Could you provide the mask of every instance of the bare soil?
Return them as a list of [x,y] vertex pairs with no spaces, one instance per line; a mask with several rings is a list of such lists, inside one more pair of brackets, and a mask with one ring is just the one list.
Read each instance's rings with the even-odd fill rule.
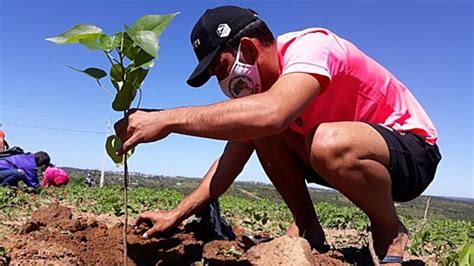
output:
[[[31,218],[22,228],[19,232],[6,235],[2,240],[2,246],[7,249],[7,256],[0,259],[0,264],[29,265],[122,265],[122,224],[119,217],[74,212],[70,209],[57,203],[53,203],[48,207],[34,212]],[[243,240],[244,229],[234,226],[237,237],[237,241],[218,241],[209,238],[207,233],[195,221],[186,224],[172,231],[155,238],[145,239],[141,236],[148,227],[128,228],[128,265],[188,265],[192,264],[219,265],[249,265],[255,262],[254,257],[269,258],[258,265],[274,265],[274,259],[283,254],[293,254],[286,252],[295,248],[293,241],[281,240],[258,244],[254,248]],[[315,251],[311,251],[305,240],[301,239],[303,247],[307,244],[307,248],[302,248],[302,253],[306,261],[311,261],[310,265],[342,265],[347,264],[370,265],[370,254],[365,248],[352,247],[330,250],[321,254]],[[405,265],[420,265],[420,261],[410,261]],[[289,258],[296,262],[303,258]]]

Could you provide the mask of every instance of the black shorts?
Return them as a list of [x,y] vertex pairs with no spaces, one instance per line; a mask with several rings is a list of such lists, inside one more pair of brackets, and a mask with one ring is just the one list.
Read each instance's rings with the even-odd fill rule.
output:
[[[389,149],[390,157],[390,167],[389,171],[392,182],[392,196],[394,201],[403,202],[412,200],[419,196],[428,186],[432,181],[434,177],[438,163],[442,159],[437,145],[431,145],[425,142],[425,138],[415,133],[407,132],[399,132],[379,124],[372,123],[368,123],[383,137]],[[308,183],[314,183],[328,187],[333,187],[312,169],[307,170],[306,179]]]

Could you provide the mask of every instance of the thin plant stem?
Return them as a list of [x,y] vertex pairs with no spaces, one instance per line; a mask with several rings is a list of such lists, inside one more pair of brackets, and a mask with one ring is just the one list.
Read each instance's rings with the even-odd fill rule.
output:
[[[124,177],[123,190],[124,212],[125,217],[124,218],[123,239],[123,264],[126,266],[128,265],[127,258],[127,238],[128,216],[128,167],[127,154],[126,152],[123,156],[124,166]],[[127,113],[127,111],[123,111],[124,117],[126,117]]]
[[111,65],[118,64],[120,64],[120,62],[111,55],[110,52],[105,52],[104,50],[104,52],[107,56]]
[[140,106],[142,98],[142,92],[141,88],[136,89],[139,91],[139,101],[138,99],[137,108],[136,106],[137,110]]
[[105,54],[112,66],[114,65],[113,61],[111,60],[114,59],[108,52],[104,51]]
[[123,58],[124,60],[124,56],[123,53],[119,50],[117,48],[118,55],[119,53],[120,65],[122,69],[122,79],[125,83],[125,68],[123,62],[124,64]]
[[114,98],[114,95],[108,90],[106,90],[108,89],[104,87],[99,80],[96,80],[99,87],[103,89],[107,94],[113,98]]
[[[124,166],[124,174],[123,193],[124,209],[125,219],[124,217],[123,239],[123,264],[126,266],[128,265],[127,256],[127,238],[128,216],[128,169],[127,154],[126,152],[123,156]],[[122,79],[125,83],[125,71],[123,63],[123,58],[124,56],[122,52],[121,52],[123,48],[123,37],[121,41],[120,49],[116,49],[117,52],[119,56],[120,61],[120,65],[122,69]],[[124,115],[124,119],[127,115],[127,110],[123,112]]]
[[128,217],[128,169],[127,156],[128,155],[124,154],[124,188],[123,192],[124,204],[124,209],[125,215],[123,231],[123,261],[125,266],[127,266],[128,263],[127,258],[127,237]]

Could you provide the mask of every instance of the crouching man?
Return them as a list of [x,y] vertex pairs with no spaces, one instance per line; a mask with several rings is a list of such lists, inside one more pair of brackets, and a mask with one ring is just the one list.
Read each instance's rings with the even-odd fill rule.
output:
[[433,180],[438,163],[441,158],[437,145],[437,132],[429,117],[405,85],[386,69],[347,40],[324,28],[310,28],[281,35],[275,38],[264,22],[252,10],[231,6],[225,6],[207,10],[196,23],[191,34],[191,43],[199,63],[187,81],[190,86],[199,87],[215,75],[222,90],[231,100],[206,106],[187,107],[157,111],[135,110],[115,125],[116,133],[124,143],[122,153],[141,143],[157,141],[172,133],[176,133],[228,141],[222,154],[212,165],[197,188],[172,211],[144,212],[137,221],[150,220],[155,224],[148,235],[165,231],[177,226],[187,217],[195,213],[212,200],[216,199],[226,191],[255,151],[264,170],[289,207],[294,217],[294,223],[288,230],[287,234],[304,236],[314,248],[322,248],[325,238],[307,189],[306,182],[312,182],[338,190],[366,213],[370,220],[376,253],[383,263],[400,263],[409,238],[407,230],[397,216],[393,201],[409,201],[419,196]]

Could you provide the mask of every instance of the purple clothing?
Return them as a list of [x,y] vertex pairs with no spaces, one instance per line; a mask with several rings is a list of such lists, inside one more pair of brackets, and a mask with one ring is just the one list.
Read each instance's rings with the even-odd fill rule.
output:
[[20,169],[24,171],[24,174],[22,179],[26,185],[31,187],[36,188],[40,186],[39,180],[37,174],[37,167],[35,159],[35,154],[28,153],[26,154],[13,155],[0,160],[0,170],[15,169]]

